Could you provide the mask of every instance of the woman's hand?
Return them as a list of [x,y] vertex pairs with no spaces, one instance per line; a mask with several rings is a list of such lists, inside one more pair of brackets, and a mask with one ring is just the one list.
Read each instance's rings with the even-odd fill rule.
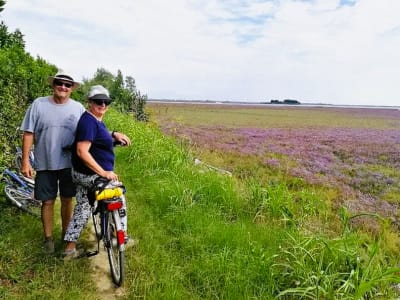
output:
[[101,174],[101,176],[108,179],[108,180],[117,181],[118,179],[118,175],[116,174],[112,171],[103,171],[105,172]]
[[130,141],[129,137],[122,133],[118,132],[113,132],[112,136],[116,142],[123,146],[127,146],[131,145],[131,141]]

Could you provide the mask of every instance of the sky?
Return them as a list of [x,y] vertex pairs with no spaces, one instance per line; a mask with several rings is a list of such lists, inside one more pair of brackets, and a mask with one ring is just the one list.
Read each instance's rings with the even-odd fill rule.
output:
[[23,33],[27,51],[34,57],[38,56],[71,74],[77,81],[92,78],[98,68],[103,68],[116,75],[119,69],[124,76],[132,76],[136,81],[137,90],[153,99],[238,101],[263,102],[273,100],[296,99],[303,103],[313,103],[359,105],[400,106],[400,0],[181,0],[112,0],[73,0],[60,2],[51,0],[8,0],[0,17],[11,31],[18,29]]

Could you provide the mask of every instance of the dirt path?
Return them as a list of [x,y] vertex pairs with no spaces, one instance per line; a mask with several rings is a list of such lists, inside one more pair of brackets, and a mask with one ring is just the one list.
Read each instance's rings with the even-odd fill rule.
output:
[[[112,280],[110,272],[108,259],[107,252],[102,248],[102,244],[100,242],[100,252],[96,255],[89,258],[91,262],[92,270],[91,274],[94,282],[96,283],[98,294],[98,299],[105,300],[115,300],[123,298],[126,294],[124,287],[116,287]],[[88,240],[92,245],[94,250],[97,246],[97,242],[93,231],[92,239]],[[90,218],[88,225],[89,229],[94,227]]]

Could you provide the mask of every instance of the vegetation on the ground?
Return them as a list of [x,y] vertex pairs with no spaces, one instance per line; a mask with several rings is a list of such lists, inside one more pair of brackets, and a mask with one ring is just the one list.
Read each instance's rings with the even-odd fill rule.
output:
[[[399,297],[400,270],[398,266],[399,238],[389,219],[374,213],[353,213],[337,202],[338,189],[311,182],[278,168],[274,169],[274,164],[262,164],[256,155],[245,156],[237,151],[204,151],[183,139],[164,136],[155,123],[135,122],[131,116],[118,112],[127,108],[124,103],[114,102],[115,109],[110,109],[105,120],[108,128],[126,133],[133,141],[133,147],[117,148],[117,171],[127,188],[129,233],[135,241],[135,246],[126,251],[126,278],[122,298],[173,299],[392,299]],[[0,198],[0,299],[101,299],[91,276],[90,259],[78,259],[65,264],[61,258],[62,242],[57,240],[55,257],[42,253],[42,230],[40,220],[22,213],[10,205],[1,193]],[[55,73],[56,67],[39,58],[35,59],[25,52],[21,32],[8,33],[6,25],[0,26],[0,98],[2,105],[1,127],[0,154],[0,166],[8,166],[15,142],[19,141],[17,128],[28,102],[49,91],[45,83],[47,76]],[[202,115],[209,125],[217,125],[225,117],[233,126],[254,119],[242,114],[231,116],[209,114],[197,110],[190,115],[192,121]],[[122,91],[105,84],[125,81],[119,72],[116,77],[101,68],[87,84],[102,83],[116,94]],[[219,173],[203,164],[194,164],[194,152],[222,167],[228,161],[234,166],[232,177]],[[374,232],[352,225],[361,217],[378,225]],[[301,119],[286,118],[287,124],[281,127],[299,126],[310,121],[305,114]],[[274,158],[288,170],[296,164],[286,159],[284,153],[277,152]],[[388,177],[397,175],[389,167],[382,168],[377,163],[374,168]],[[329,120],[323,112],[316,112],[314,116],[322,122]],[[83,100],[85,85],[75,95],[76,99]],[[393,202],[398,196],[398,190],[392,189],[389,194]],[[389,152],[378,158],[384,161],[392,159]],[[56,224],[54,237],[61,235],[59,224]],[[346,159],[348,153],[344,150],[337,155]],[[367,189],[369,185],[359,181],[358,186]],[[381,186],[374,186],[374,192],[381,192]],[[102,75],[112,81],[100,81]],[[348,176],[359,174],[349,170]],[[363,124],[363,119],[353,118]],[[280,113],[289,114],[284,108]],[[398,125],[398,117],[392,120]],[[85,235],[81,243],[85,246]],[[130,80],[131,88],[135,82]],[[275,125],[280,119],[273,120]]]
[[[390,299],[396,296],[395,284],[399,282],[397,235],[383,218],[371,215],[379,221],[379,235],[373,235],[351,226],[351,220],[358,218],[344,209],[334,210],[323,190],[294,178],[261,182],[255,179],[246,181],[220,174],[201,165],[194,165],[194,157],[185,145],[163,135],[155,124],[134,122],[131,118],[110,110],[106,119],[109,128],[126,132],[135,143],[130,148],[117,148],[117,171],[127,187],[129,233],[137,243],[127,251],[127,272],[124,286],[125,298],[170,299],[280,299]],[[72,295],[77,299],[97,299],[90,273],[90,263],[83,259],[64,264],[59,256],[46,258],[40,250],[42,240],[39,220],[23,215],[1,201],[3,216],[0,220],[0,265],[1,295],[7,298],[29,297],[28,290],[35,290],[35,296],[66,299]],[[69,292],[60,293],[67,285]]]
[[188,105],[151,103],[150,107],[164,132],[177,137],[195,149],[201,158],[234,172],[240,178],[256,177],[264,181],[265,174],[269,178],[280,175],[279,179],[292,178],[299,178],[314,186],[321,186],[329,189],[334,196],[334,201],[349,208],[354,212],[362,211],[377,212],[386,217],[392,217],[398,221],[397,207],[400,190],[400,176],[397,170],[400,168],[400,150],[399,139],[400,111],[396,109],[365,108],[277,107],[266,106]]

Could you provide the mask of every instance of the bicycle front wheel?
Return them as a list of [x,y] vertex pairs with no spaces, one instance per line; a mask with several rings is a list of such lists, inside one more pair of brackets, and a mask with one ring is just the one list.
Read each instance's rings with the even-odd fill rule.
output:
[[11,202],[11,203],[19,208],[24,211],[32,215],[39,217],[41,216],[41,205],[42,205],[41,201],[37,200],[33,198],[32,197],[30,193],[22,189],[20,189],[12,185],[6,185],[4,189],[5,193],[7,197]]
[[118,226],[119,219],[117,211],[108,211],[106,220],[107,218],[108,223],[106,235],[107,240],[106,245],[111,273],[113,281],[117,286],[121,286],[123,281],[124,271],[124,262],[125,258],[124,253],[124,244],[119,243],[117,236],[117,229],[121,228],[120,223]]

